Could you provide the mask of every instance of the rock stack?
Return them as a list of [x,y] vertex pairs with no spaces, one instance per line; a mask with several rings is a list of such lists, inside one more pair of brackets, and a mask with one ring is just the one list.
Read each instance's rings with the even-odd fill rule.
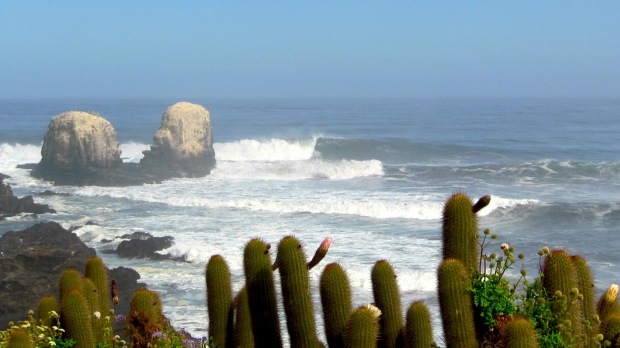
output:
[[57,185],[67,185],[126,186],[160,182],[167,179],[182,177],[199,177],[208,175],[215,165],[215,155],[213,147],[211,125],[209,112],[200,105],[184,102],[180,102],[171,106],[164,112],[160,129],[156,132],[151,149],[144,152],[144,157],[140,163],[124,164],[120,157],[121,152],[116,137],[116,132],[111,124],[101,116],[91,113],[76,111],[65,112],[54,117],[50,123],[44,137],[41,162],[31,171],[33,176],[54,182]]

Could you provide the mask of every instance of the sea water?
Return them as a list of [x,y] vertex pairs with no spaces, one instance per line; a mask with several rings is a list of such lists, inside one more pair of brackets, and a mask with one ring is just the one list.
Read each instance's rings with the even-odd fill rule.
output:
[[[243,286],[242,252],[246,242],[258,236],[274,246],[287,234],[299,237],[309,258],[325,237],[334,239],[325,261],[310,272],[317,316],[321,323],[317,283],[323,266],[331,262],[341,262],[350,277],[355,306],[373,302],[369,271],[377,260],[387,259],[396,270],[404,308],[415,300],[424,300],[431,309],[437,340],[442,335],[436,292],[436,270],[441,258],[441,214],[444,201],[454,192],[465,192],[474,199],[490,193],[491,204],[479,213],[479,226],[500,235],[487,249],[498,252],[500,243],[508,243],[525,256],[524,265],[533,277],[540,267],[537,251],[543,247],[562,248],[585,257],[593,270],[597,293],[601,293],[612,283],[620,283],[620,194],[620,99],[522,99],[226,100],[190,100],[210,110],[217,166],[208,177],[170,180],[163,183],[119,188],[56,186],[34,178],[17,165],[38,162],[44,132],[52,116],[68,110],[95,111],[114,125],[125,162],[138,162],[160,124],[163,111],[178,100],[0,100],[0,173],[8,174],[15,195],[34,195],[37,202],[48,204],[59,212],[41,216],[36,220],[24,215],[0,222],[0,234],[46,220],[59,221],[64,227],[85,226],[75,231],[86,244],[97,249],[109,267],[126,266],[137,270],[146,284],[161,295],[165,313],[178,328],[184,328],[197,337],[208,335],[204,270],[210,255],[223,254],[231,268],[235,292]],[[146,231],[156,236],[173,236],[176,244],[163,252],[184,258],[189,262],[122,259],[102,251],[116,247],[103,241],[134,231]],[[47,189],[63,195],[39,196]]]

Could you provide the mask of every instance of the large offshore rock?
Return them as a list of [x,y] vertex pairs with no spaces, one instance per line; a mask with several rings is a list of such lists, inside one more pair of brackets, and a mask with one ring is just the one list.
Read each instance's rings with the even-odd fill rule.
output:
[[171,177],[197,177],[209,174],[215,165],[215,156],[213,145],[211,124],[209,112],[203,106],[187,102],[179,102],[169,107],[163,114],[161,125],[154,137],[151,149],[144,152],[144,157],[140,162],[148,172],[154,169],[167,172]]
[[116,139],[116,132],[110,122],[96,114],[79,111],[69,111],[55,116],[51,121],[44,136],[41,161],[33,171],[33,176],[52,181],[56,184],[85,185],[113,185],[113,178],[114,174],[122,164],[119,145]]

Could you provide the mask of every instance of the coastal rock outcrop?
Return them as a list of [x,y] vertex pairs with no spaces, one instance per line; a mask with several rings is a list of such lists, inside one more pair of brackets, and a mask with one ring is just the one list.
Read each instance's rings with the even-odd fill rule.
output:
[[46,213],[55,213],[55,210],[50,208],[48,205],[40,204],[35,203],[32,196],[27,196],[20,198],[14,196],[10,185],[3,183],[4,179],[9,177],[0,173],[0,221],[8,217],[14,216],[21,213],[41,214]]
[[[39,300],[44,296],[49,295],[58,296],[58,281],[63,271],[68,268],[74,268],[83,271],[88,258],[96,255],[95,250],[86,246],[74,233],[68,231],[55,222],[39,223],[22,231],[9,231],[0,237],[0,330],[4,329],[9,321],[14,321],[26,319],[28,309],[36,309]],[[120,304],[114,308],[119,313],[127,313],[129,301],[133,292],[138,288],[145,285],[136,283],[140,275],[132,269],[120,268],[110,270],[110,278],[115,280],[118,284]]]
[[40,162],[32,172],[33,176],[52,181],[56,184],[85,185],[99,185],[112,184],[114,175],[122,164],[119,145],[116,139],[116,132],[110,122],[97,114],[80,111],[70,111],[59,114],[52,119],[45,133],[41,154],[42,158]]
[[209,174],[215,165],[215,156],[213,144],[210,114],[203,106],[187,102],[180,102],[171,106],[164,112],[160,128],[154,136],[153,143],[150,150],[144,151],[144,157],[140,163],[148,171],[150,167],[166,171],[173,177],[197,177]]

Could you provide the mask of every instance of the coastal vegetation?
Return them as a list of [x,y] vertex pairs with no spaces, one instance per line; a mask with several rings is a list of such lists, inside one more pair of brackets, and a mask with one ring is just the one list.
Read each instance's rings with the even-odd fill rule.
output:
[[[102,260],[95,256],[87,262],[84,273],[71,269],[64,271],[59,283],[60,296],[41,298],[36,315],[34,311],[28,312],[28,320],[10,324],[8,330],[0,332],[0,347],[282,347],[287,336],[291,347],[508,347],[620,347],[620,304],[617,298],[618,286],[613,284],[596,302],[591,270],[581,256],[544,247],[538,252],[539,268],[535,277],[529,277],[523,263],[525,256],[506,243],[498,244],[498,235],[485,228],[480,234],[476,213],[489,204],[490,196],[481,197],[475,204],[465,193],[455,193],[444,204],[442,223],[443,256],[437,271],[438,293],[443,335],[434,334],[429,309],[422,301],[415,301],[403,308],[400,298],[396,272],[387,260],[377,260],[371,271],[373,303],[353,303],[345,265],[330,262],[322,270],[319,283],[325,342],[321,342],[316,319],[318,312],[312,300],[308,270],[318,265],[328,252],[332,240],[328,238],[318,247],[312,259],[308,261],[301,241],[294,236],[283,237],[274,251],[269,243],[259,238],[252,239],[243,247],[245,286],[233,295],[230,270],[223,255],[213,255],[205,267],[209,338],[195,339],[182,330],[176,330],[164,317],[158,294],[145,288],[135,291],[127,315],[116,315],[110,306],[114,298],[114,290]],[[286,334],[280,324],[279,304],[285,310]],[[120,325],[122,334],[115,334],[114,325]]]

